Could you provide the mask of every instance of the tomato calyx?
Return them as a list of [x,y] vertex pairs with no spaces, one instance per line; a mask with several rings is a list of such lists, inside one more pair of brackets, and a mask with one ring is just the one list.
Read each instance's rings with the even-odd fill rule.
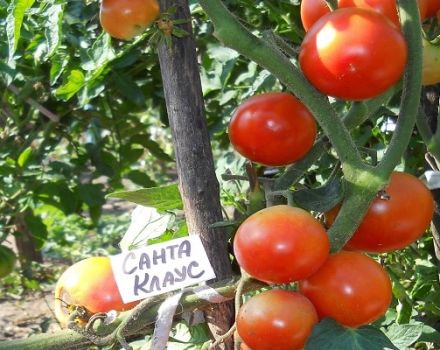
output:
[[168,48],[172,48],[172,43],[171,39],[173,35],[178,38],[182,38],[188,36],[189,34],[187,31],[177,26],[178,25],[188,23],[190,19],[172,19],[172,17],[176,11],[176,7],[170,7],[165,11],[161,13],[158,19],[154,22],[155,26],[155,29],[150,38],[149,43],[156,46],[160,43],[164,41]]

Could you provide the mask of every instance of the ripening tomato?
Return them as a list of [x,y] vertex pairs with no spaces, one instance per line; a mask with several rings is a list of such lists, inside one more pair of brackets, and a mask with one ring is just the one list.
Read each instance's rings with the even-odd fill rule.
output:
[[[378,12],[390,19],[396,26],[400,28],[400,23],[397,8],[396,0],[338,0],[338,8],[355,7],[362,8]],[[301,19],[304,28],[307,32],[313,24],[320,18],[331,11],[325,0],[302,0],[300,9]],[[429,0],[418,0],[420,15],[422,21],[426,16]]]
[[432,85],[436,84],[440,82],[440,46],[435,45],[423,38],[423,54],[422,77],[422,85]]
[[138,302],[124,304],[115,281],[109,257],[91,257],[80,261],[69,267],[61,276],[57,282],[55,290],[55,315],[62,325],[66,327],[70,312],[68,305],[77,305],[85,308],[92,313],[105,312],[112,310],[119,311],[124,311],[133,308]]
[[[385,189],[383,195],[380,195],[374,200],[357,230],[343,249],[358,250],[375,253],[386,252],[404,248],[419,238],[424,232],[430,223],[434,212],[434,204],[432,195],[428,188],[416,177],[407,173],[395,172],[391,175],[389,184]],[[329,224],[333,223],[339,209],[340,208],[336,207],[326,214],[326,219]]]
[[435,16],[438,10],[439,12],[440,8],[440,0],[428,0],[427,11],[426,16],[428,17]]
[[115,38],[126,40],[130,40],[137,35],[141,34],[147,27],[151,25],[158,16],[160,12],[159,4],[157,0],[102,0],[100,8],[100,19],[101,25],[105,31]]
[[317,129],[315,119],[306,107],[295,97],[289,93],[279,92],[271,92],[251,97],[238,107],[229,123],[229,135],[231,143],[239,153],[250,160],[261,164],[273,166],[283,166],[294,162],[302,158],[311,148],[316,137]]
[[304,210],[284,205],[277,205],[259,211],[248,217],[239,227],[234,238],[234,251],[237,261],[244,270],[253,277],[259,280],[271,283],[286,283],[306,278],[316,271],[325,261],[329,253],[329,240],[325,229],[313,216]]
[[363,9],[351,7],[336,10],[324,16],[315,23],[307,33],[300,48],[299,61],[304,74],[311,83],[319,90],[327,95],[348,100],[361,100],[371,98],[384,92],[398,81],[402,75],[407,61],[407,46],[402,33],[383,16],[375,12]]
[[318,322],[318,317],[315,309],[311,302],[301,294],[284,290],[269,290],[256,295],[247,301],[240,309],[238,313],[236,322],[239,335],[246,344],[254,350],[299,350],[303,348],[311,332],[313,327]]
[[387,272],[373,259],[363,254],[355,252],[342,251],[329,257],[326,262],[317,272],[307,279],[299,282],[299,290],[312,302],[316,309],[320,319],[329,317],[348,327],[358,327],[373,322],[385,314],[391,302],[392,296],[392,286]]
[[16,262],[16,256],[13,250],[3,245],[0,245],[0,278],[2,278],[10,274],[13,270],[15,266]]

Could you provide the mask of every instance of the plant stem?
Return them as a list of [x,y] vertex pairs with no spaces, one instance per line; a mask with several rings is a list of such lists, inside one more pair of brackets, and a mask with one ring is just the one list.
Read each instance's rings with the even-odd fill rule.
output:
[[[55,333],[32,336],[26,339],[15,340],[0,342],[0,350],[68,350],[72,350],[89,349],[93,344],[80,334],[68,330],[64,330]],[[124,335],[128,336],[152,333],[157,313],[161,303],[155,302],[150,308],[143,310],[142,315],[135,315],[139,318],[130,323],[130,327],[124,331]],[[176,318],[184,312],[196,309],[203,309],[212,305],[209,301],[202,299],[195,293],[183,294],[181,301],[181,308],[176,314]],[[219,294],[228,299],[233,299],[235,295],[238,283],[238,278],[231,280],[224,280],[211,285]],[[131,316],[131,312],[125,312],[116,320],[108,326],[102,326],[98,327],[97,332],[99,335],[104,336],[111,334],[119,325]],[[248,280],[244,287],[244,292],[260,289],[267,284],[254,280]],[[162,295],[164,300],[166,295]]]
[[361,158],[347,129],[330,104],[327,98],[312,87],[296,66],[275,46],[257,37],[247,30],[219,0],[200,0],[201,5],[214,24],[216,37],[226,45],[270,71],[276,77],[287,86],[290,91],[304,103],[315,117],[332,144],[342,162],[348,162],[353,165],[362,163]]
[[409,142],[415,124],[419,106],[421,91],[421,78],[422,56],[422,38],[418,8],[417,4],[415,0],[398,0],[399,11],[401,18],[403,32],[405,36],[408,47],[408,62],[404,77],[403,88],[399,115],[395,131],[389,146],[384,156],[378,165],[377,170],[388,177],[400,160]]

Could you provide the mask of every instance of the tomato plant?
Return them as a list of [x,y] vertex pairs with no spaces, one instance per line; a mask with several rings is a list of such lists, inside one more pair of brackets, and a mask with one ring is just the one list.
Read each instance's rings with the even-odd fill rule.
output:
[[[353,7],[368,9],[380,13],[389,19],[398,27],[400,27],[400,23],[397,8],[396,0],[338,0],[338,8]],[[331,11],[325,0],[302,0],[300,9],[301,19],[304,28],[307,32],[313,24],[320,18]],[[418,3],[421,20],[425,19],[428,9],[428,4],[429,0],[418,0]]]
[[12,272],[15,266],[16,260],[16,256],[14,252],[9,248],[3,245],[0,245],[0,278],[2,278],[6,276]]
[[238,333],[245,343],[254,350],[297,350],[302,349],[308,338],[314,325],[318,322],[318,317],[315,309],[311,302],[305,297],[298,293],[282,290],[269,290],[256,295],[251,298],[240,308],[236,320]]
[[231,143],[240,154],[251,160],[265,165],[280,166],[292,163],[302,158],[311,148],[315,140],[317,129],[316,123],[311,113],[297,98],[290,94],[281,92],[271,92],[251,97],[237,108],[229,124],[229,135]]
[[113,275],[110,258],[106,257],[91,257],[80,261],[69,267],[61,276],[57,282],[55,289],[55,315],[62,325],[66,326],[71,311],[69,306],[80,306],[92,313],[103,312],[107,312],[111,310],[122,311],[128,310],[135,306],[138,302],[125,304],[122,300]]
[[234,252],[238,262],[243,269],[253,277],[266,282],[277,283],[287,283],[305,278],[317,270],[325,261],[329,252],[329,241],[325,229],[314,217],[304,210],[284,205],[278,205],[261,210],[247,218],[240,226],[236,233],[234,240]]
[[320,318],[331,317],[343,325],[350,327],[356,327],[370,323],[381,317],[389,307],[392,296],[391,282],[385,270],[372,258],[357,252],[342,251],[336,254],[331,255],[322,267],[313,275],[307,279],[299,282],[299,289],[314,305]]
[[[344,249],[359,250],[370,252],[386,252],[406,247],[420,237],[427,228],[431,221],[434,210],[434,204],[432,194],[424,184],[417,178],[410,174],[399,172],[395,172],[391,175],[389,184],[381,194],[374,200],[360,225]],[[327,217],[329,224],[333,222],[338,210],[338,207],[328,213]]]
[[[343,8],[332,12],[319,19],[306,34],[300,49],[299,59],[301,67],[306,77],[317,89],[326,94],[335,97],[348,100],[359,100],[371,98],[382,93],[398,81],[402,75],[407,61],[407,46],[402,33],[383,16],[372,11],[358,8]],[[391,52],[394,59],[388,59]]]
[[143,32],[158,16],[160,12],[159,3],[155,0],[103,0],[100,9],[100,20],[102,28],[113,37],[125,40],[129,40]]

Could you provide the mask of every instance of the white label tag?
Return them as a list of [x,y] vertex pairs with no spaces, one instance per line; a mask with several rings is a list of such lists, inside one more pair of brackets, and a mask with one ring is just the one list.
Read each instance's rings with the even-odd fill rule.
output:
[[114,276],[124,303],[128,303],[148,297],[179,289],[205,281],[212,279],[216,277],[201,241],[199,235],[193,235],[181,238],[121,253],[110,257]]

